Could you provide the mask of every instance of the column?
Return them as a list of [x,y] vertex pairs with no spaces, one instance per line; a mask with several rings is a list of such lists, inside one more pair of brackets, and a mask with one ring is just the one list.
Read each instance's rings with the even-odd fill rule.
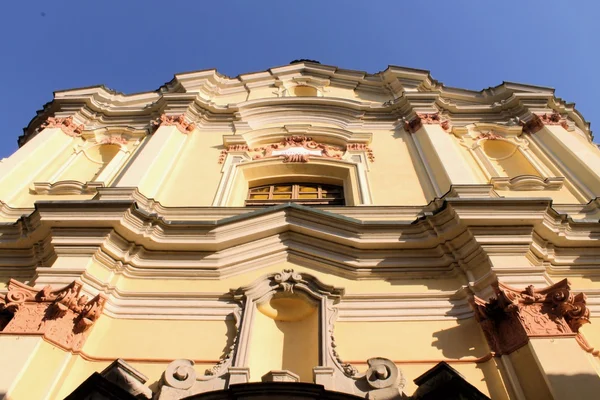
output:
[[146,145],[138,151],[140,152],[123,176],[116,184],[117,187],[135,187],[148,198],[152,198],[156,195],[164,180],[167,176],[176,162],[186,140],[188,134],[194,130],[195,126],[186,122],[182,115],[177,117],[168,117],[163,115],[161,118],[161,123],[157,130],[153,133]]
[[577,337],[580,327],[589,321],[589,311],[586,306],[585,295],[572,293],[569,282],[565,279],[549,287],[538,290],[529,285],[525,290],[515,289],[501,283],[496,284],[494,288],[496,297],[487,302],[474,296],[471,303],[491,349],[496,355],[511,365],[511,383],[529,399],[545,399],[566,400],[595,398],[600,391],[600,378],[589,359],[590,355],[578,344]]
[[447,121],[442,121],[439,114],[419,114],[409,122],[405,123],[405,129],[411,133],[420,156],[433,184],[437,196],[441,196],[449,190],[451,185],[468,184],[474,185],[481,184],[459,148],[453,135],[447,132],[449,126]]

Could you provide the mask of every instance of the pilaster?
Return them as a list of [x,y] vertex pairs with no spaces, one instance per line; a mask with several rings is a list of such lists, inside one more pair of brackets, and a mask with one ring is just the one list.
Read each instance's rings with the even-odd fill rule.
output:
[[449,128],[448,122],[441,119],[440,114],[418,114],[415,118],[405,124],[405,129],[412,134],[416,147],[430,177],[437,196],[441,196],[449,190],[451,185],[471,184],[470,185],[480,184],[470,165],[461,153],[453,136],[447,132]]
[[8,202],[18,193],[32,183],[38,175],[52,164],[57,155],[65,151],[73,141],[73,135],[68,135],[59,127],[52,127],[48,126],[25,144],[10,157],[0,162],[0,200]]
[[187,124],[177,123],[178,119],[174,119],[173,123],[164,120],[162,116],[160,125],[143,148],[139,150],[139,155],[135,159],[121,179],[117,182],[116,186],[121,187],[138,187],[139,191],[149,198],[153,198],[156,194],[176,162],[189,133],[194,129],[192,124]]
[[566,129],[566,123],[555,122],[549,117],[543,118],[537,117],[524,126],[524,130],[531,134],[530,139],[544,149],[547,154],[552,154],[552,158],[570,179],[579,181],[579,185],[584,185],[587,192],[594,196],[600,196],[600,150],[593,144],[583,137],[578,137],[577,133]]
[[517,388],[529,398],[577,399],[591,398],[600,391],[600,379],[589,359],[590,355],[577,343],[577,336],[582,325],[589,322],[589,311],[586,305],[586,297],[584,293],[573,294],[568,280],[563,280],[549,287],[538,290],[529,285],[525,290],[515,289],[498,282],[494,287],[496,297],[486,302],[474,295],[471,303],[491,349],[499,357],[520,367],[509,374],[513,376],[512,386]]

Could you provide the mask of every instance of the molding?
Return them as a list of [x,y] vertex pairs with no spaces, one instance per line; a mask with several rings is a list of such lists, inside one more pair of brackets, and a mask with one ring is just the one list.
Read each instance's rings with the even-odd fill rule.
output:
[[560,190],[563,186],[565,181],[565,177],[552,177],[544,178],[533,175],[522,175],[511,178],[505,177],[491,177],[490,182],[496,190],[530,191],[553,190]]
[[[231,78],[212,70],[180,74],[156,91],[127,95],[100,86],[55,92],[53,101],[47,104],[30,123],[18,141],[21,146],[39,132],[39,127],[49,118],[74,117],[90,130],[111,127],[129,127],[149,131],[151,122],[167,110],[172,113],[186,114],[199,129],[217,132],[230,131],[239,125],[256,129],[269,123],[287,124],[300,119],[308,124],[320,120],[344,129],[390,127],[397,121],[417,113],[430,114],[441,112],[457,127],[476,122],[506,123],[515,118],[525,120],[536,114],[559,113],[567,117],[591,140],[590,126],[573,105],[555,97],[553,89],[507,82],[481,91],[475,91],[448,87],[433,79],[427,71],[391,66],[384,71],[372,74],[304,62]],[[329,82],[328,87],[337,87],[352,90],[357,94],[377,95],[382,101],[362,100],[358,96],[351,100],[334,99],[325,88],[320,97],[276,97],[283,82]],[[270,98],[228,104],[226,96],[242,93],[244,100],[257,87],[273,88]]]
[[72,180],[66,180],[53,183],[47,182],[34,182],[30,188],[30,194],[47,195],[81,195],[96,194],[98,189],[99,188],[104,187],[104,182],[92,181],[85,183]]

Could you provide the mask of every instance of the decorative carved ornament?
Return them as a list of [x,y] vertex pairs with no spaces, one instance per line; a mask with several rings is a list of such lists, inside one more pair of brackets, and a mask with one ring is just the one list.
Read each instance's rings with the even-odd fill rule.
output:
[[520,121],[523,126],[523,132],[532,134],[537,132],[542,129],[544,125],[559,125],[568,130],[568,124],[566,119],[556,112],[549,113],[538,115],[533,113],[533,116],[527,123]]
[[5,333],[22,334],[38,334],[45,337],[49,341],[67,350],[80,350],[86,338],[90,328],[101,314],[105,301],[103,296],[99,295],[90,300],[86,295],[80,295],[81,284],[75,281],[62,289],[54,290],[48,285],[40,291],[12,279],[8,282],[8,293],[0,298],[0,331]]
[[125,145],[128,143],[127,139],[119,136],[109,136],[111,137],[102,138],[104,139],[100,140],[99,144],[110,144],[121,145]]
[[220,152],[218,163],[221,164],[225,161],[227,154],[231,152],[249,152],[251,156],[252,160],[271,158],[282,158],[284,163],[291,162],[297,162],[304,163],[309,162],[311,157],[317,157],[335,159],[341,159],[345,151],[365,151],[370,162],[374,162],[375,158],[372,150],[368,145],[359,143],[353,143],[346,145],[345,149],[341,147],[327,145],[316,142],[311,137],[303,136],[290,136],[278,143],[250,149],[245,145],[229,145],[227,149]]
[[525,290],[520,291],[500,283],[495,284],[494,288],[496,296],[487,302],[475,295],[470,301],[473,308],[491,349],[499,355],[511,353],[527,343],[529,337],[544,336],[575,336],[582,325],[589,322],[589,310],[586,306],[586,296],[582,292],[576,295],[571,292],[570,284],[566,279],[546,288],[537,290],[532,286],[528,286]]
[[415,133],[417,131],[425,124],[436,124],[441,126],[444,130],[449,131],[451,128],[450,124],[448,120],[442,120],[439,113],[417,113],[415,117],[409,121],[405,119],[404,122],[404,126],[405,130],[411,133]]
[[346,151],[365,151],[370,162],[374,162],[375,160],[374,153],[373,155],[373,150],[367,145],[363,143],[351,143],[346,145]]
[[487,132],[481,133],[476,138],[476,140],[496,140],[503,139],[503,137],[491,131]]
[[185,116],[183,114],[176,116],[167,116],[166,114],[162,114],[157,120],[151,123],[158,128],[160,126],[176,126],[180,132],[185,134],[190,133],[196,128],[195,124],[189,123],[185,120]]
[[40,126],[40,130],[48,128],[60,128],[63,132],[69,136],[74,137],[80,136],[85,128],[83,124],[77,125],[73,120],[74,117],[70,116],[65,118],[54,117],[50,117]]

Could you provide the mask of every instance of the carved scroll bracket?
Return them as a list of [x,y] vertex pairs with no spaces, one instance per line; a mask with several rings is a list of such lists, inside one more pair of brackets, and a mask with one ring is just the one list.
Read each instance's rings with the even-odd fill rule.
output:
[[565,279],[549,287],[538,290],[531,286],[521,291],[498,282],[494,287],[496,297],[491,299],[487,302],[476,296],[472,297],[471,304],[492,350],[498,354],[507,354],[513,352],[527,343],[530,337],[549,336],[575,336],[582,325],[589,322],[589,310],[586,305],[586,297],[584,293],[572,294],[569,282]]
[[448,120],[442,119],[439,113],[417,113],[415,117],[410,120],[404,119],[404,126],[405,130],[411,133],[414,133],[420,129],[423,125],[428,124],[433,124],[440,125],[444,130],[449,132],[452,129]]
[[64,118],[54,117],[50,117],[40,126],[40,130],[48,128],[58,128],[62,130],[65,134],[72,137],[76,137],[80,136],[85,128],[83,124],[77,125],[74,121],[72,116]]
[[11,279],[8,285],[8,293],[0,298],[0,331],[5,333],[22,334],[38,334],[43,336],[48,340],[67,350],[79,350],[86,339],[89,329],[101,315],[105,300],[103,296],[99,295],[89,300],[87,296],[80,294],[81,284],[76,281],[61,289],[55,290],[48,286],[39,291],[26,285]]
[[152,122],[152,125],[156,127],[163,126],[175,126],[181,133],[186,134],[193,132],[196,127],[194,123],[187,122],[183,114],[176,116],[167,116],[166,114],[162,114],[158,119]]

